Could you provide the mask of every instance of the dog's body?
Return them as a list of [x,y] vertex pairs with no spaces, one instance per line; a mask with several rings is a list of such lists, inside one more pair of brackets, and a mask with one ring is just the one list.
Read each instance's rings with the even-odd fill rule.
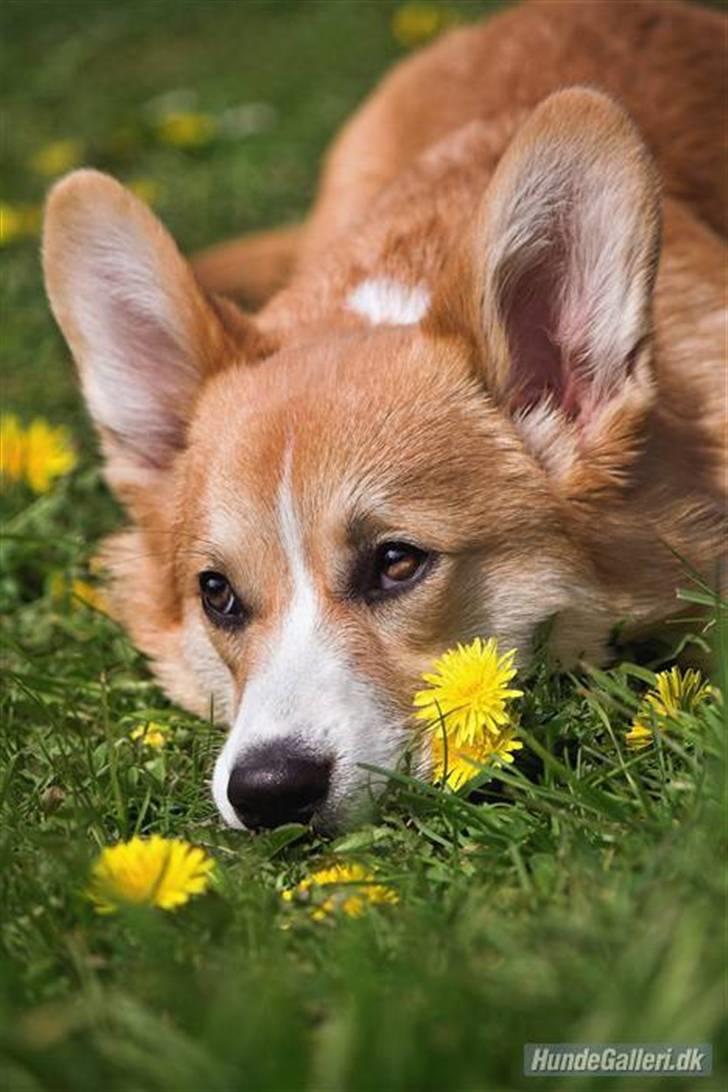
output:
[[[86,171],[61,182],[50,199],[44,249],[52,307],[79,364],[86,397],[104,442],[109,480],[136,523],[108,548],[120,615],[173,697],[202,714],[214,708],[233,727],[216,768],[213,793],[231,825],[269,825],[302,815],[333,826],[349,818],[367,780],[360,763],[392,767],[405,745],[412,692],[423,669],[445,648],[474,634],[495,635],[526,658],[540,623],[549,623],[554,656],[600,659],[615,623],[642,629],[672,614],[685,563],[712,580],[721,554],[725,475],[725,176],[722,155],[725,21],[702,9],[651,0],[634,4],[533,2],[451,35],[395,70],[344,130],[329,160],[316,206],[306,226],[232,245],[200,258],[196,280],[155,218],[111,179]],[[254,320],[199,287],[259,295],[291,275]],[[570,84],[606,89],[631,111],[656,162],[621,107],[600,92]]]

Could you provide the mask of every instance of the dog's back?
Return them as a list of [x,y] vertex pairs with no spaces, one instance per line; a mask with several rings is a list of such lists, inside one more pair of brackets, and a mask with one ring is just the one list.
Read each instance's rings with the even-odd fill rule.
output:
[[723,105],[728,94],[728,68],[725,63],[726,21],[720,14],[699,6],[665,0],[607,3],[597,0],[532,0],[498,14],[482,23],[456,30],[394,69],[345,127],[330,152],[315,209],[304,228],[269,232],[209,251],[197,264],[198,275],[211,289],[262,301],[289,278],[294,268],[307,259],[318,260],[336,238],[358,221],[381,191],[426,148],[476,118],[489,123],[502,152],[526,112],[556,89],[573,84],[596,85],[617,97],[634,117],[659,165],[665,193],[686,203],[714,230],[725,235],[727,210],[725,198],[726,156]]
[[520,116],[558,88],[576,84],[597,86],[618,98],[634,118],[659,165],[666,193],[688,202],[714,230],[726,231],[725,173],[726,23],[723,17],[699,6],[662,0],[610,3],[600,1],[531,0],[477,25],[457,30],[394,70],[346,127],[331,153],[309,238],[309,249],[320,250],[336,233],[352,224],[380,190],[425,148],[475,118],[500,124],[505,143],[509,138],[507,118]]

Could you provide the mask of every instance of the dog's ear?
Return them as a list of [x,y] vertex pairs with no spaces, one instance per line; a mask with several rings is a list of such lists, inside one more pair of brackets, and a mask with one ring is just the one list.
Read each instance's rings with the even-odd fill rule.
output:
[[660,238],[660,190],[653,164],[634,125],[618,105],[603,94],[584,88],[573,88],[553,94],[540,105],[521,128],[499,164],[484,197],[477,224],[469,240],[459,313],[475,333],[488,390],[515,418],[528,445],[549,469],[564,469],[577,446],[584,455],[592,444],[606,468],[611,444],[617,461],[624,452],[625,428],[630,432],[652,398],[650,358],[651,309]]
[[146,206],[111,177],[85,169],[72,174],[54,186],[47,203],[43,242],[43,259],[46,286],[52,310],[77,363],[89,411],[100,432],[107,457],[110,482],[120,493],[168,466],[185,443],[185,431],[202,381],[215,371],[246,356],[246,340],[256,340],[252,324],[229,303],[206,298],[169,234]]

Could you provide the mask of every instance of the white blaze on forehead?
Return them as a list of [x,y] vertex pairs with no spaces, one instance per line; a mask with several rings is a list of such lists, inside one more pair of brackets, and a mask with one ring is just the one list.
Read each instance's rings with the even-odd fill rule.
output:
[[395,762],[405,737],[402,730],[394,730],[373,685],[358,676],[351,668],[344,648],[323,613],[319,596],[307,564],[304,543],[291,484],[291,451],[287,451],[277,501],[278,531],[290,574],[291,596],[277,633],[270,640],[263,663],[247,682],[239,709],[223,751],[217,761],[213,782],[213,795],[221,813],[230,826],[241,826],[226,796],[231,769],[257,747],[279,740],[283,745],[292,740],[310,750],[312,756],[333,760],[330,802],[334,807],[368,779],[359,763],[388,766]]
[[409,286],[388,278],[372,278],[361,282],[348,296],[346,303],[348,309],[365,318],[375,325],[406,325],[418,323],[427,313],[430,300],[429,294],[423,285]]

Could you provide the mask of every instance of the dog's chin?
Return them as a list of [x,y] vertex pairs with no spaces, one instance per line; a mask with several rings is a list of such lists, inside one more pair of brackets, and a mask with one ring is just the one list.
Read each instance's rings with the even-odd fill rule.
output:
[[[308,824],[314,834],[326,838],[330,838],[340,835],[361,825],[372,819],[376,810],[375,804],[368,800],[353,806],[349,804],[344,806],[326,805],[316,812]],[[250,828],[240,821],[231,808],[219,813],[225,826],[248,835],[254,835],[270,833],[277,828]]]
[[329,839],[344,833],[356,824],[347,821],[344,815],[336,808],[326,806],[314,815],[309,825],[313,833],[324,838]]
[[354,790],[349,789],[344,796],[337,797],[335,786],[329,799],[314,815],[311,825],[315,833],[328,838],[345,833],[372,820],[376,816],[378,800],[382,790],[375,791],[370,783],[366,782]]

